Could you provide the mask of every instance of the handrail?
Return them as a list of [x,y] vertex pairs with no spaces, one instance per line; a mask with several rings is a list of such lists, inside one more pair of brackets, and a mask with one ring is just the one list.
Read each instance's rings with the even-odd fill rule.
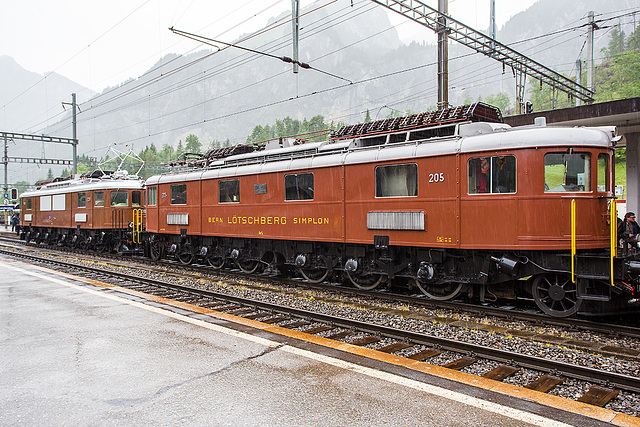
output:
[[141,239],[140,237],[142,229],[143,223],[143,209],[133,209],[133,226],[132,237],[133,243],[141,244]]
[[617,201],[613,199],[610,206],[610,238],[611,236],[610,245],[610,272],[611,286],[615,286],[614,283],[614,259],[617,254],[618,241],[617,232]]
[[571,204],[571,265],[572,283],[575,283],[575,269],[576,247],[576,204],[575,199],[572,199]]

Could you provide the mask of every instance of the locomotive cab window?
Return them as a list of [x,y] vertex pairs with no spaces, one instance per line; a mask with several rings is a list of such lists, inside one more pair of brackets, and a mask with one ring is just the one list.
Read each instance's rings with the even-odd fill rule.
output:
[[581,192],[590,191],[590,155],[587,153],[576,153],[571,151],[560,153],[547,153],[544,158],[545,178],[544,188],[546,192]]
[[176,184],[171,186],[171,199],[170,203],[173,205],[183,205],[187,203],[187,184]]
[[148,205],[152,206],[156,206],[157,202],[157,187],[149,187],[148,190]]
[[375,168],[376,197],[409,197],[418,195],[418,181],[417,164],[413,163],[409,164],[404,164],[384,166],[379,166]]
[[78,197],[77,206],[79,208],[85,208],[86,206],[86,193],[78,193]]
[[96,191],[94,196],[95,202],[95,206],[98,207],[104,207],[104,192],[102,191]]
[[599,154],[598,158],[597,169],[597,191],[602,192],[607,192],[611,191],[610,177],[609,162],[609,156],[606,154]]
[[227,180],[225,181],[219,181],[219,203],[240,203],[239,184],[239,180]]
[[512,155],[506,155],[504,156],[490,156],[471,158],[468,162],[468,194],[505,193],[516,193],[516,158]]
[[110,196],[110,206],[128,206],[128,192],[126,191],[111,191]]
[[141,206],[141,192],[139,191],[132,191],[131,196],[132,202],[132,206],[137,207]]
[[25,209],[27,210],[31,210],[32,208],[32,199],[30,198],[26,198],[25,203]]
[[285,190],[285,201],[298,200],[314,200],[314,177],[313,173],[301,173],[299,174],[288,174],[284,176]]

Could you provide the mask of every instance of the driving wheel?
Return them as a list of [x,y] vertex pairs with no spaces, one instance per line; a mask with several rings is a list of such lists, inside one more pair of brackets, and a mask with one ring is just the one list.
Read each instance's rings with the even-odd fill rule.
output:
[[420,290],[430,299],[434,300],[443,301],[449,300],[455,298],[460,292],[462,288],[463,284],[461,283],[450,282],[450,283],[439,284],[431,283],[421,283],[419,280],[415,279],[415,283]]
[[328,277],[331,272],[325,257],[322,256],[317,258],[317,262],[313,265],[309,267],[303,267],[298,269],[304,279],[311,283],[319,283],[324,281]]
[[558,317],[568,317],[574,315],[579,309],[582,303],[582,299],[579,299],[577,293],[577,284],[572,282],[570,275],[558,273],[548,273],[539,275],[534,279],[532,287],[532,295],[537,306],[545,313],[551,316]]
[[362,290],[372,290],[378,287],[382,283],[384,276],[378,273],[363,274],[357,275],[347,271],[347,275],[352,284],[358,288]]
[[195,256],[193,252],[192,248],[190,244],[184,244],[186,245],[181,245],[178,252],[177,257],[180,262],[181,263],[185,265],[191,264]]
[[240,261],[236,260],[236,263],[238,267],[239,267],[241,271],[247,274],[251,274],[255,272],[258,268],[259,264],[257,261],[253,260]]

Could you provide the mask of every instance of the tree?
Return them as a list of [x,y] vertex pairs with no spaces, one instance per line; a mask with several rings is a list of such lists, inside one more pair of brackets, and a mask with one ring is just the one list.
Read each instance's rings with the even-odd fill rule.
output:
[[626,50],[625,41],[625,36],[624,32],[620,28],[620,24],[618,24],[612,28],[609,42],[607,48],[603,48],[602,50],[605,55],[605,58],[609,59],[609,60],[624,52]]
[[177,145],[176,152],[176,156],[180,156],[183,152],[184,154],[184,150],[181,139],[180,141],[179,139],[178,147]]
[[504,92],[500,92],[500,93],[487,96],[485,102],[491,105],[498,107],[503,113],[510,108],[511,101],[508,95]]
[[173,147],[168,144],[165,143],[159,153],[159,160],[162,161],[168,161],[172,159],[173,149]]
[[599,66],[596,71],[594,77],[594,83],[596,88],[595,99],[596,102],[604,102],[619,99],[631,98],[640,96],[640,55],[640,51],[627,51],[618,55],[608,62]]
[[632,33],[631,33],[627,40],[627,49],[633,51],[640,51],[640,27],[639,27]]
[[568,98],[566,93],[555,89],[551,86],[545,84],[540,85],[538,80],[530,79],[530,85],[528,90],[534,111],[539,111],[570,107],[574,105],[574,101]]
[[48,171],[47,175],[47,179],[53,179],[54,177],[54,176],[53,172],[51,168],[49,168]]
[[371,122],[371,117],[369,109],[367,109],[365,117],[364,122],[367,123]]
[[21,194],[24,192],[28,191],[29,189],[34,188],[32,184],[27,181],[18,181],[13,184],[14,188],[18,189],[18,193]]
[[197,136],[193,134],[189,134],[185,139],[186,145],[184,150],[188,153],[201,153],[202,145],[199,141],[199,140]]

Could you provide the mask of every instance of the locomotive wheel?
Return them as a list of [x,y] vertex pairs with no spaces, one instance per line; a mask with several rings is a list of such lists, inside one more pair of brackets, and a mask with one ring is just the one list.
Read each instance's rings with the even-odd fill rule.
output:
[[311,283],[320,283],[324,281],[328,277],[331,272],[331,270],[327,264],[327,261],[325,257],[322,256],[317,259],[318,263],[315,265],[305,268],[298,268],[298,270],[305,280]]
[[157,261],[162,258],[164,252],[162,243],[158,242],[152,242],[149,249],[150,251],[150,256],[151,260],[156,261]]
[[372,290],[378,287],[383,280],[385,276],[381,274],[376,273],[357,275],[353,275],[347,271],[347,275],[352,284],[358,288],[362,290]]
[[415,283],[425,296],[426,295],[429,299],[443,301],[449,300],[455,298],[460,292],[463,286],[463,283],[458,283],[452,282],[445,284],[429,284],[421,283],[419,280],[415,279]]
[[206,258],[209,265],[213,268],[217,270],[221,270],[224,266],[226,261],[224,257],[218,256],[212,255],[214,256],[209,256]]
[[82,238],[79,234],[78,236],[74,236],[75,238],[76,239],[72,238],[71,243],[71,247],[74,249],[78,249],[80,246],[83,239]]
[[558,317],[568,317],[574,315],[580,308],[582,301],[577,295],[577,284],[571,282],[571,276],[567,274],[551,273],[538,275],[534,280],[532,286],[532,292],[536,305],[545,313],[551,316]]
[[240,270],[247,274],[251,274],[255,272],[258,268],[260,264],[257,261],[253,260],[242,261],[236,260],[236,263]]
[[182,246],[181,246],[179,250],[178,249],[177,257],[180,262],[181,263],[185,265],[191,264],[195,256],[193,252],[192,248],[190,244],[186,244]]

